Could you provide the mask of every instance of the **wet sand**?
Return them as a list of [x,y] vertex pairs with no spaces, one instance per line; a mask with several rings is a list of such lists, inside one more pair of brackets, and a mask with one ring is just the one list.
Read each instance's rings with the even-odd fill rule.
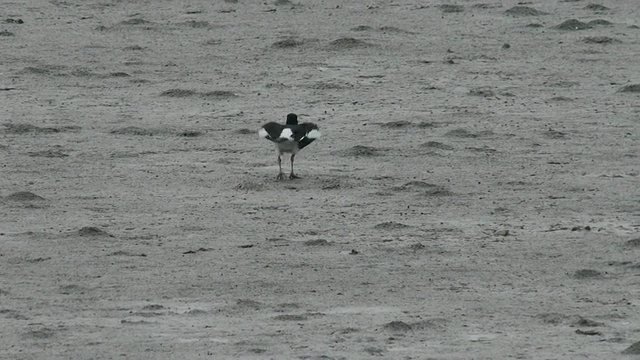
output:
[[[514,2],[342,2],[158,1],[17,1],[0,6],[0,359],[370,359],[612,359],[640,353],[640,178],[640,60],[640,11],[635,1],[546,1],[518,5]],[[256,132],[267,121],[283,121],[290,111],[319,126],[324,136],[296,155],[297,180],[275,181],[278,170],[273,146]]]

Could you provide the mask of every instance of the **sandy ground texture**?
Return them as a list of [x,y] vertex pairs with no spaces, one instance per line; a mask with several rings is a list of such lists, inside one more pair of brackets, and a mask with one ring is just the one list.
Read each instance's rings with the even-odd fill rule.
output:
[[[502,359],[608,359],[637,357],[640,352],[640,10],[636,0],[604,1],[455,1],[211,1],[31,0],[0,3],[0,359]],[[324,135],[297,156],[298,180],[276,181],[277,167],[273,145],[256,134],[266,121],[283,121],[289,111],[318,124]]]

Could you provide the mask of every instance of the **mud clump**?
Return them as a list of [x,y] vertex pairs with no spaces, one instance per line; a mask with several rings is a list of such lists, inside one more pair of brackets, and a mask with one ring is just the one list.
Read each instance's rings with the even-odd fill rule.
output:
[[625,244],[629,247],[636,247],[640,248],[640,238],[635,238],[637,239],[632,239],[627,241]]
[[591,269],[580,269],[582,270],[578,270],[574,273],[573,277],[577,279],[589,279],[598,278],[602,276],[602,273],[598,271]]
[[609,21],[602,19],[597,19],[595,20],[590,21],[587,23],[590,27],[597,26],[611,26],[614,24]]
[[515,6],[510,8],[505,11],[505,14],[516,17],[533,16],[545,15],[548,13],[540,11],[530,7],[524,6]]
[[464,11],[464,7],[460,5],[448,4],[443,4],[436,6],[444,13],[459,13]]
[[584,9],[589,10],[600,12],[601,11],[607,11],[611,9],[603,5],[599,4],[591,3],[593,4],[588,4],[588,5],[584,7]]
[[389,331],[393,333],[405,333],[411,331],[412,331],[412,326],[409,324],[402,321],[391,321],[391,322],[384,324],[383,329],[387,331]]
[[89,226],[91,227],[84,227],[80,229],[77,231],[77,235],[84,237],[112,237],[114,236],[96,227]]
[[384,128],[404,128],[412,125],[412,123],[408,121],[401,120],[399,121],[393,121],[381,124],[380,126]]
[[161,96],[174,97],[186,97],[193,96],[197,94],[197,92],[193,90],[181,89],[170,89],[165,91],[160,94]]
[[39,201],[43,201],[46,199],[42,197],[31,192],[26,191],[22,191],[20,192],[16,192],[9,195],[5,197],[5,200],[11,201],[22,202]]
[[556,29],[564,31],[570,31],[583,30],[591,28],[589,24],[582,22],[576,19],[571,19],[565,21],[559,25],[555,26]]
[[215,98],[219,99],[226,98],[233,98],[238,96],[234,93],[235,92],[224,90],[216,90],[214,91],[206,92],[201,94],[202,97],[207,98]]
[[627,93],[640,93],[640,84],[630,84],[632,85],[627,85],[620,89],[618,92]]
[[293,48],[297,47],[302,45],[303,43],[294,39],[289,38],[289,39],[282,40],[275,42],[271,45],[274,48],[282,49]]
[[629,354],[640,355],[640,341],[636,342],[624,350],[623,349],[622,354]]
[[590,44],[606,44],[621,43],[621,41],[607,36],[596,36],[594,37],[587,37],[583,39],[583,42]]

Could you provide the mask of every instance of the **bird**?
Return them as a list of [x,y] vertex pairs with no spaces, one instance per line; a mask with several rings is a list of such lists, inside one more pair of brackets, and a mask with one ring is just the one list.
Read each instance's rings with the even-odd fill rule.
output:
[[295,179],[300,178],[294,172],[294,159],[296,154],[321,136],[318,126],[313,123],[298,123],[298,116],[294,113],[288,113],[285,125],[274,122],[268,122],[259,129],[258,134],[260,138],[264,138],[271,141],[275,144],[279,169],[279,173],[276,179],[283,180],[285,175],[282,169],[281,156],[286,153],[290,154],[291,171],[288,179]]

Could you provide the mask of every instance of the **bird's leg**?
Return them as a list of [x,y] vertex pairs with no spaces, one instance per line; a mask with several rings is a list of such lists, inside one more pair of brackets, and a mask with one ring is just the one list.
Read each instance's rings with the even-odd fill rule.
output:
[[277,180],[283,180],[285,175],[283,171],[282,172],[281,159],[281,155],[279,152],[277,155],[277,160],[279,167],[279,173],[277,177]]
[[293,168],[295,154],[292,154],[290,159],[291,161],[291,172],[289,178],[291,179],[295,179],[300,178],[294,172],[294,166]]

